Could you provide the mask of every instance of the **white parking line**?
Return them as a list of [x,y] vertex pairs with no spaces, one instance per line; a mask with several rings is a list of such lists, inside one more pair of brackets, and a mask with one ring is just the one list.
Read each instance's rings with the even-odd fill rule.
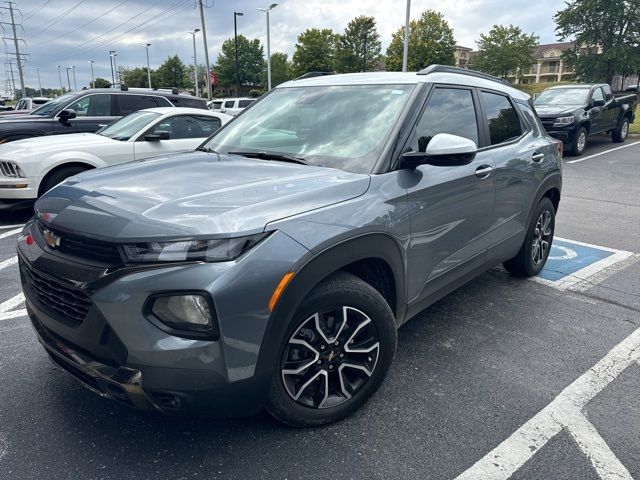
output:
[[10,258],[1,262],[0,263],[0,270],[2,270],[17,263],[18,261],[17,256]]
[[640,363],[640,329],[637,329],[617,345],[602,359],[565,389],[547,406],[518,429],[507,439],[477,462],[470,468],[458,476],[456,480],[507,480],[530,459],[552,438],[565,428],[588,458],[601,479],[633,480],[630,473],[615,456],[593,426],[581,412],[582,408],[632,363]]
[[19,227],[23,227],[25,225],[21,224],[17,224],[13,225],[0,225],[0,229],[4,230],[5,229],[10,229]]
[[640,141],[627,144],[614,148],[588,156],[565,162],[565,163],[570,164],[578,163],[593,158],[609,153],[615,151],[626,148],[636,145],[640,144]]
[[25,301],[23,293],[21,293],[0,304],[0,321],[25,316],[27,315],[26,310],[27,309],[11,310],[17,307]]
[[4,232],[0,234],[0,239],[3,239],[14,235],[21,232],[23,228],[21,227],[19,228],[18,228]]

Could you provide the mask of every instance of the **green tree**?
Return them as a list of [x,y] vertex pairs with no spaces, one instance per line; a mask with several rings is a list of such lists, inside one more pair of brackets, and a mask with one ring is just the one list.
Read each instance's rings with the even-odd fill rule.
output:
[[[119,70],[122,77],[123,82],[129,87],[144,88],[148,87],[148,82],[147,67],[134,67],[134,68]],[[157,71],[151,70],[151,75],[152,87],[157,86],[158,80]]]
[[336,36],[331,29],[321,29],[313,28],[305,31],[298,36],[294,54],[293,54],[291,67],[293,76],[297,77],[306,73],[314,71],[332,72],[334,68],[334,62],[336,47]]
[[359,16],[350,21],[343,34],[338,36],[336,45],[335,64],[335,71],[339,73],[344,73],[375,70],[380,59],[381,49],[380,35],[377,31],[375,17]]
[[[418,20],[411,20],[409,27],[408,63],[408,70],[413,71],[422,69],[432,64],[452,65],[455,63],[454,48],[455,43],[453,31],[441,13],[431,10],[424,11]],[[404,36],[404,27],[400,27],[393,35],[386,53],[386,68],[390,71],[398,71],[402,70]]]
[[556,33],[560,39],[574,38],[574,50],[565,54],[565,59],[569,65],[573,67],[577,77],[585,81],[598,82],[610,82],[615,73],[623,73],[628,67],[628,60],[640,43],[640,0],[568,0],[564,9],[559,11],[554,17],[556,24]]
[[[284,53],[276,52],[271,54],[272,88],[291,79],[291,68],[290,63],[288,60],[288,55]],[[263,78],[263,85],[267,86],[267,76],[266,69]]]
[[520,27],[512,25],[506,26],[495,24],[487,35],[482,34],[477,42],[479,51],[473,60],[473,68],[505,79],[510,75],[515,75],[519,76],[529,70],[534,61],[533,50],[538,43],[538,37],[524,33]]
[[[263,47],[258,39],[249,40],[244,35],[238,35],[237,39],[238,43],[238,77],[240,85],[251,86],[260,85],[262,77],[266,67]],[[235,52],[235,46],[234,39],[226,39],[222,45],[221,52],[218,57],[214,70],[218,77],[220,86],[228,88],[236,85]]]
[[111,86],[111,81],[100,77],[96,77],[98,78],[95,78],[95,88],[107,88]]
[[157,78],[154,84],[154,78],[152,78],[152,87],[168,87],[184,88],[186,85],[186,74],[187,70],[184,64],[177,55],[168,57],[166,61],[156,70]]

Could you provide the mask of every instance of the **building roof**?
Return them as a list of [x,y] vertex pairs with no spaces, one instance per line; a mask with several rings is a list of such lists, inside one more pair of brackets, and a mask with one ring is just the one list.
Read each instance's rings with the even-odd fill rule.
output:
[[534,58],[539,59],[544,58],[545,52],[552,50],[558,50],[561,52],[572,49],[574,46],[573,42],[560,42],[562,43],[541,44],[535,47],[533,54]]

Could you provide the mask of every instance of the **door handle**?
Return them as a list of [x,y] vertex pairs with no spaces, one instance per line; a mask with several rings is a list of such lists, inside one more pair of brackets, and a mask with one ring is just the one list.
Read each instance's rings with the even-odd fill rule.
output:
[[475,172],[475,176],[479,178],[485,178],[489,176],[493,170],[493,167],[492,167],[488,165],[483,165],[479,167],[478,167]]
[[101,128],[105,127],[109,124],[98,124],[98,127]]
[[531,158],[535,162],[540,162],[544,157],[545,156],[544,153],[538,152],[536,153],[534,153]]

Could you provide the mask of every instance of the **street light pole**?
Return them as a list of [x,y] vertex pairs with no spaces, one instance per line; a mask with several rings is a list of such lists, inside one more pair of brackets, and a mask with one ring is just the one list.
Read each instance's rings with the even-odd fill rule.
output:
[[148,84],[148,88],[151,89],[151,82],[150,69],[149,56],[148,47],[152,45],[149,43],[147,43],[143,45],[145,48],[146,52],[147,66]]
[[196,47],[196,42],[195,37],[196,33],[200,31],[200,28],[195,28],[193,31],[187,32],[192,35],[193,45],[194,72],[195,97],[199,97],[198,76],[197,52]]
[[40,75],[39,71],[39,67],[37,67],[38,84],[39,86],[40,96],[43,96],[43,92],[42,91]]
[[91,72],[92,81],[91,88],[95,88],[95,79],[94,72],[93,68],[94,60],[89,60]]
[[406,13],[405,26],[404,37],[403,58],[403,62],[402,71],[405,72],[407,71],[408,61],[408,50],[409,34],[410,14],[410,10],[411,0],[407,0]]
[[113,63],[115,51],[110,50],[109,52],[110,60],[110,64],[112,76],[112,87],[115,83],[115,77]]
[[64,89],[62,81],[61,72],[61,67],[59,64],[57,67],[59,76],[59,80],[61,89],[61,94],[64,94]]
[[277,3],[273,3],[267,8],[258,8],[258,10],[266,13],[267,38],[267,84],[268,90],[271,90],[272,84],[271,70],[270,53],[270,11],[278,5]]
[[235,66],[236,88],[236,97],[239,97],[239,75],[238,54],[237,30],[237,16],[243,16],[243,12],[234,12],[234,30],[235,52]]
[[71,85],[69,73],[70,67],[66,67],[66,71],[68,83],[69,90],[71,91]]
[[77,86],[75,72],[75,65],[73,65],[72,68],[72,73],[74,85],[74,90],[77,91]]
[[203,0],[198,0],[199,7],[201,20],[201,24],[203,36],[204,49],[205,61],[207,77],[207,98],[211,99],[212,95],[211,80],[211,74],[209,60],[206,32],[204,16],[204,11]]

